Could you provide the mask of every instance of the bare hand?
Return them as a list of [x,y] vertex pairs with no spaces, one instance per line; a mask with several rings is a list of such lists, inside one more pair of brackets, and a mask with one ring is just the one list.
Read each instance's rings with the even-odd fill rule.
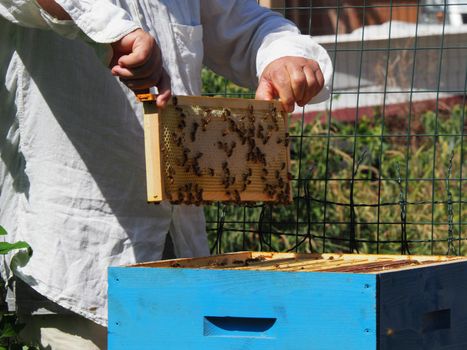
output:
[[275,60],[266,66],[260,78],[258,87],[256,91],[256,99],[271,100],[275,98],[279,98],[284,108],[288,112],[292,112],[296,102],[299,106],[303,106],[307,103],[320,92],[324,85],[324,78],[318,63],[314,60],[301,57],[286,56]]
[[159,94],[156,101],[158,106],[164,108],[171,96],[171,91],[170,78],[162,66],[162,57],[160,49],[153,37],[142,29],[138,29],[128,34],[118,41],[112,44],[113,52],[113,57],[110,66],[113,75],[121,78],[119,79],[132,90],[143,90],[155,86],[158,88]]

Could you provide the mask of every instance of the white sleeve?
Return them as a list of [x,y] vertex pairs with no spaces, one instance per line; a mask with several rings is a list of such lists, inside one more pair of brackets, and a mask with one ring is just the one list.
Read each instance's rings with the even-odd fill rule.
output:
[[266,66],[275,59],[286,56],[300,56],[316,60],[319,64],[325,79],[325,87],[312,101],[313,103],[323,101],[329,97],[329,88],[332,72],[332,64],[327,52],[309,36],[300,35],[299,31],[293,23],[283,18],[280,14],[259,6],[255,0],[210,0],[202,2],[201,15],[203,27],[204,63],[216,72],[241,85],[256,87],[258,82],[258,78]]
[[16,24],[27,27],[45,29],[49,28],[46,22],[41,14],[40,8],[35,1],[21,0],[0,0],[0,15],[9,21]]
[[127,12],[107,0],[56,0],[72,18],[72,21],[57,20],[51,16],[40,7],[35,0],[0,0],[0,15],[10,21],[16,24],[28,27],[43,29],[50,29],[65,37],[72,38],[76,37],[80,31],[96,43],[111,43],[118,40],[135,29],[139,28],[139,25],[133,22]]
[[98,43],[113,43],[141,26],[133,22],[129,14],[121,8],[106,0],[55,0],[70,16],[76,24],[89,38]]

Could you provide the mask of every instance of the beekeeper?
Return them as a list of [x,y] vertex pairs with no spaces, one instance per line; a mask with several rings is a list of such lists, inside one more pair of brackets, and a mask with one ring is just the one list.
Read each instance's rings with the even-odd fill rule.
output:
[[[300,35],[297,28],[278,14],[262,8],[253,0],[144,0],[140,1],[68,0],[50,1],[0,0],[0,127],[1,161],[0,222],[9,232],[8,241],[24,240],[32,246],[34,253],[28,264],[18,269],[17,274],[24,284],[17,298],[25,302],[21,313],[34,313],[32,317],[26,318],[27,328],[24,334],[33,334],[42,346],[54,349],[89,349],[105,347],[107,294],[106,273],[107,266],[161,259],[168,231],[177,257],[191,257],[209,254],[202,208],[193,206],[151,205],[146,204],[142,108],[131,90],[156,85],[161,93],[157,103],[164,105],[172,93],[178,95],[199,95],[201,91],[201,69],[203,64],[238,84],[257,88],[256,98],[270,99],[279,97],[289,112],[296,103],[319,102],[328,98],[331,70],[328,54],[308,36]],[[3,277],[10,273],[6,260],[3,265]]]

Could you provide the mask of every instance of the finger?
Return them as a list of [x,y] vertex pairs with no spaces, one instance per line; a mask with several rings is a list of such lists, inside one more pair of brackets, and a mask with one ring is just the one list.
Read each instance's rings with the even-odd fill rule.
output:
[[258,87],[256,91],[255,98],[259,100],[272,100],[276,97],[274,88],[270,82],[266,79],[262,77],[261,78]]
[[151,77],[155,72],[158,77],[161,75],[162,66],[155,62],[151,61],[140,67],[131,69],[125,68],[117,65],[117,66],[112,67],[111,71],[114,76],[118,76],[124,80],[132,80],[143,79]]
[[287,70],[283,67],[275,71],[271,75],[271,82],[276,92],[276,94],[279,98],[282,104],[285,111],[291,113],[294,109],[295,103],[295,99],[293,93],[291,83],[291,79]]
[[133,45],[132,51],[130,54],[121,56],[118,60],[118,63],[121,67],[132,68],[138,67],[144,65],[154,54],[157,47],[154,40],[151,37],[144,35],[138,37],[135,41]]
[[171,97],[171,81],[169,75],[163,70],[159,84],[157,86],[159,93],[158,97],[157,98],[156,103],[159,108],[164,108],[167,104]]
[[311,101],[311,99],[315,96],[320,92],[324,85],[324,78],[321,71],[318,66],[316,71],[310,66],[306,65],[303,69],[303,71],[307,80],[307,88],[302,100],[297,102],[301,107]]
[[141,88],[146,89],[155,86],[157,86],[161,78],[159,74],[154,73],[151,76],[142,78],[135,79],[131,79],[121,78],[121,76],[119,80],[133,90]]
[[295,101],[302,101],[307,88],[307,79],[301,65],[293,64],[287,64],[286,68],[290,77],[290,83],[292,90],[293,96]]

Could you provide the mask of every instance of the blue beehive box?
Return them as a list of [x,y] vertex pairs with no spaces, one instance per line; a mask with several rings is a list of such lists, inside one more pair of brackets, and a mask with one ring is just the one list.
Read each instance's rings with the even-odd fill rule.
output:
[[109,269],[109,349],[201,349],[205,350],[250,349],[411,349],[467,349],[467,259],[454,257],[278,253],[240,252],[204,258],[170,260],[125,267],[113,267]]

